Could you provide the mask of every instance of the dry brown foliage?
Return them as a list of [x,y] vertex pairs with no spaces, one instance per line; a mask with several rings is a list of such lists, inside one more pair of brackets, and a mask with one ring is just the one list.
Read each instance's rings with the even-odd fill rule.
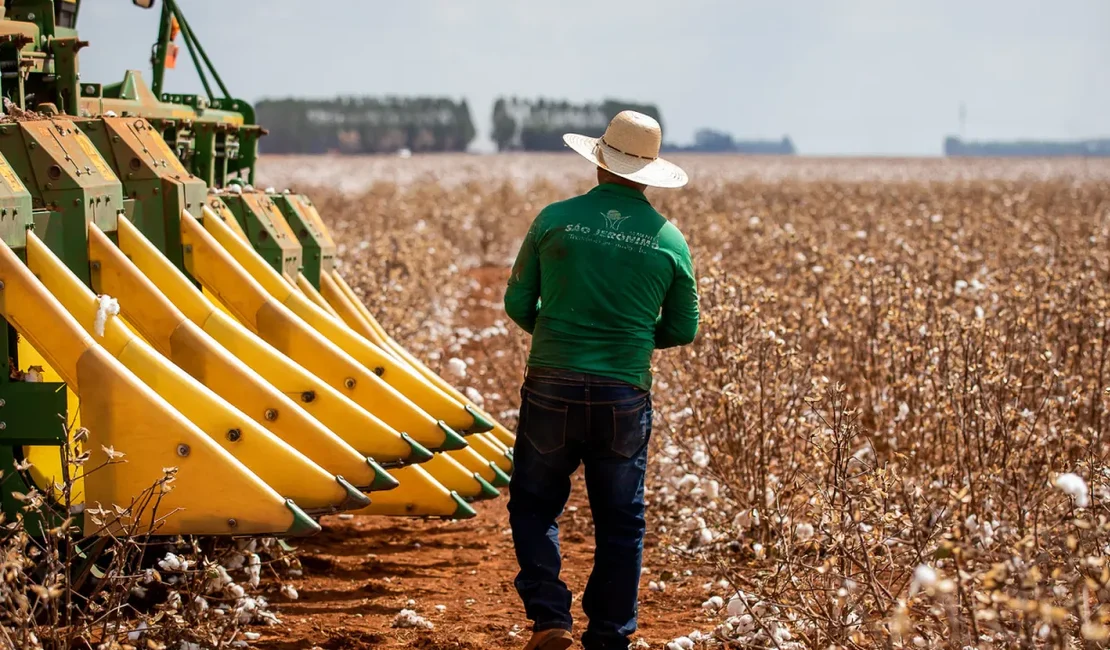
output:
[[[1018,179],[878,182],[822,179],[737,182],[723,173],[678,192],[651,192],[653,203],[685,232],[700,278],[703,324],[694,346],[657,355],[656,393],[659,407],[650,497],[679,562],[713,564],[731,583],[719,603],[721,626],[695,642],[750,647],[1100,647],[1110,634],[1110,551],[1107,362],[1110,335],[1110,185],[1104,177]],[[507,268],[532,217],[546,203],[587,187],[585,179],[572,187],[514,181],[377,183],[358,195],[306,187],[335,231],[345,275],[394,335],[446,375],[446,360],[480,341],[464,382],[483,392],[487,408],[511,424],[527,340],[507,322],[472,324],[467,310],[477,304],[499,305],[501,285],[482,291],[482,267]]]
[[[100,466],[89,466],[89,451],[73,457],[67,447],[59,447],[64,474],[48,495],[37,489],[14,495],[23,505],[12,521],[0,514],[0,648],[7,650],[168,650],[194,650],[244,647],[259,634],[248,630],[248,625],[279,623],[261,592],[262,577],[271,578],[265,587],[295,599],[296,593],[280,583],[283,576],[300,574],[300,563],[273,538],[232,540],[158,536],[157,529],[170,513],[161,506],[162,497],[175,487],[177,468],[164,468],[164,475],[126,505],[78,504],[74,499],[76,482],[110,465],[129,462],[124,452],[105,447],[108,460]],[[72,437],[76,444],[87,443],[89,432],[81,428]],[[7,472],[26,471],[31,464],[23,460]],[[91,526],[83,529],[82,518],[88,518]],[[143,522],[155,521],[154,532]]]

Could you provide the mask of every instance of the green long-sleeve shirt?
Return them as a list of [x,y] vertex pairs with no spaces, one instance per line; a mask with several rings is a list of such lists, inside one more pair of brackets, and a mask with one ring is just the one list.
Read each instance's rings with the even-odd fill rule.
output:
[[549,205],[535,218],[519,251],[509,279],[504,301],[507,315],[532,337],[529,366],[565,369],[615,378],[648,390],[652,385],[651,357],[654,350],[692,343],[698,330],[699,310],[695,276],[688,245],[680,231],[652,207],[642,192],[620,184],[602,184],[583,195]]

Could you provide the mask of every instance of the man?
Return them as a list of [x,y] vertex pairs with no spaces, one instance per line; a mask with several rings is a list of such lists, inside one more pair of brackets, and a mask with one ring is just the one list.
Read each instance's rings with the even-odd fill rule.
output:
[[627,110],[614,117],[601,139],[569,134],[563,138],[572,149],[596,165],[598,185],[586,194],[546,206],[533,222],[515,261],[504,298],[507,315],[533,337],[523,387],[508,510],[520,571],[514,582],[534,630],[525,650],[561,650],[572,645],[571,594],[559,577],[561,565],[557,522],[570,494],[570,476],[582,462],[595,529],[595,563],[581,603],[590,622],[581,640],[586,650],[626,649],[636,626],[643,537],[645,528],[643,492],[652,415],[650,362],[654,350],[692,343],[698,328],[699,308],[692,260],[683,234],[652,207],[644,193],[647,186],[674,188],[687,183],[685,171],[658,157],[662,136],[658,122],[645,115]]

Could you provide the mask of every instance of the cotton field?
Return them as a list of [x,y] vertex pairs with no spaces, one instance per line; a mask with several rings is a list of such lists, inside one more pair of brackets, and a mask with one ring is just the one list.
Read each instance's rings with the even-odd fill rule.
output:
[[[684,231],[694,254],[704,318],[697,342],[689,348],[658,354],[649,523],[666,542],[673,567],[663,575],[645,574],[643,591],[665,593],[695,579],[704,604],[690,607],[689,631],[668,641],[666,647],[964,647],[1071,646],[1110,639],[1110,526],[1107,522],[1110,472],[1106,465],[1110,391],[1110,165],[1084,161],[806,161],[702,157],[683,161],[694,181],[683,191],[649,191],[649,199]],[[513,418],[528,341],[506,321],[475,317],[500,305],[503,277],[533,216],[548,202],[588,188],[590,170],[561,156],[263,160],[267,183],[309,191],[338,238],[344,275],[398,339],[447,377],[486,395],[485,409]]]
[[[681,161],[694,180],[681,191],[649,191],[648,198],[684,232],[694,254],[703,321],[695,344],[655,355],[655,418],[647,493],[648,525],[636,648],[929,648],[1102,647],[1110,638],[1110,469],[1107,462],[1110,411],[1110,163],[1093,161],[806,160],[690,156]],[[236,541],[213,550],[184,539],[167,549],[121,544],[115,568],[149,552],[155,567],[136,575],[116,569],[89,598],[90,615],[71,627],[50,624],[65,603],[60,587],[9,583],[0,596],[20,648],[96,641],[102,647],[519,648],[528,624],[510,586],[516,569],[502,499],[479,504],[480,516],[464,523],[342,515],[324,520],[322,534],[291,550],[271,540]],[[507,273],[530,221],[544,205],[590,187],[590,170],[566,155],[263,158],[260,185],[307,192],[334,233],[343,275],[393,338],[511,427],[515,423],[528,340],[505,316],[501,304]],[[567,578],[579,595],[593,554],[588,502],[574,495],[561,521]],[[13,567],[65,576],[65,550],[60,543],[33,558],[12,551],[27,540],[11,537]],[[113,462],[126,462],[122,452],[106,449]]]

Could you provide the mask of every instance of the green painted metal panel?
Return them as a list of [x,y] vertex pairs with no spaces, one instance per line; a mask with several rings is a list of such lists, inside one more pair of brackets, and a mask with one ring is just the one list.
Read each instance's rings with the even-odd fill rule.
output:
[[334,244],[319,225],[315,209],[304,195],[276,194],[271,196],[271,200],[281,211],[292,232],[302,247],[302,272],[313,286],[319,290],[321,272],[330,272],[333,267],[336,250]]
[[33,221],[31,195],[8,162],[0,154],[0,237],[10,248],[17,249],[25,248],[27,231],[33,227]]
[[0,441],[6,445],[61,445],[66,439],[65,425],[67,421],[66,384],[58,382],[36,382],[14,381],[8,379],[0,383]]
[[65,384],[50,382],[23,382],[11,362],[18,362],[17,334],[6,321],[0,318],[0,350],[6,352],[0,360],[0,470],[0,500],[5,515],[11,519],[22,512],[23,503],[13,496],[14,492],[29,493],[31,488],[25,474],[14,470],[17,450],[28,444],[61,446],[66,440],[67,406]]
[[89,137],[106,159],[122,182],[124,194],[136,203],[136,218],[134,222],[144,235],[180,269],[184,270],[179,225],[181,211],[186,210],[198,218],[206,199],[207,189],[204,181],[187,171],[174,152],[150,123],[140,118],[107,117],[99,119],[81,120],[75,122]]
[[116,230],[117,215],[125,209],[121,184],[107,162],[88,138],[72,121],[64,119],[48,119],[0,125],[0,150],[30,194],[35,212],[35,231],[76,275],[88,283],[87,224],[94,221],[105,232]]
[[281,212],[268,195],[257,191],[246,190],[239,192],[232,191],[220,195],[246,234],[251,245],[273,268],[294,278],[301,270],[302,253],[300,244],[287,224]]

